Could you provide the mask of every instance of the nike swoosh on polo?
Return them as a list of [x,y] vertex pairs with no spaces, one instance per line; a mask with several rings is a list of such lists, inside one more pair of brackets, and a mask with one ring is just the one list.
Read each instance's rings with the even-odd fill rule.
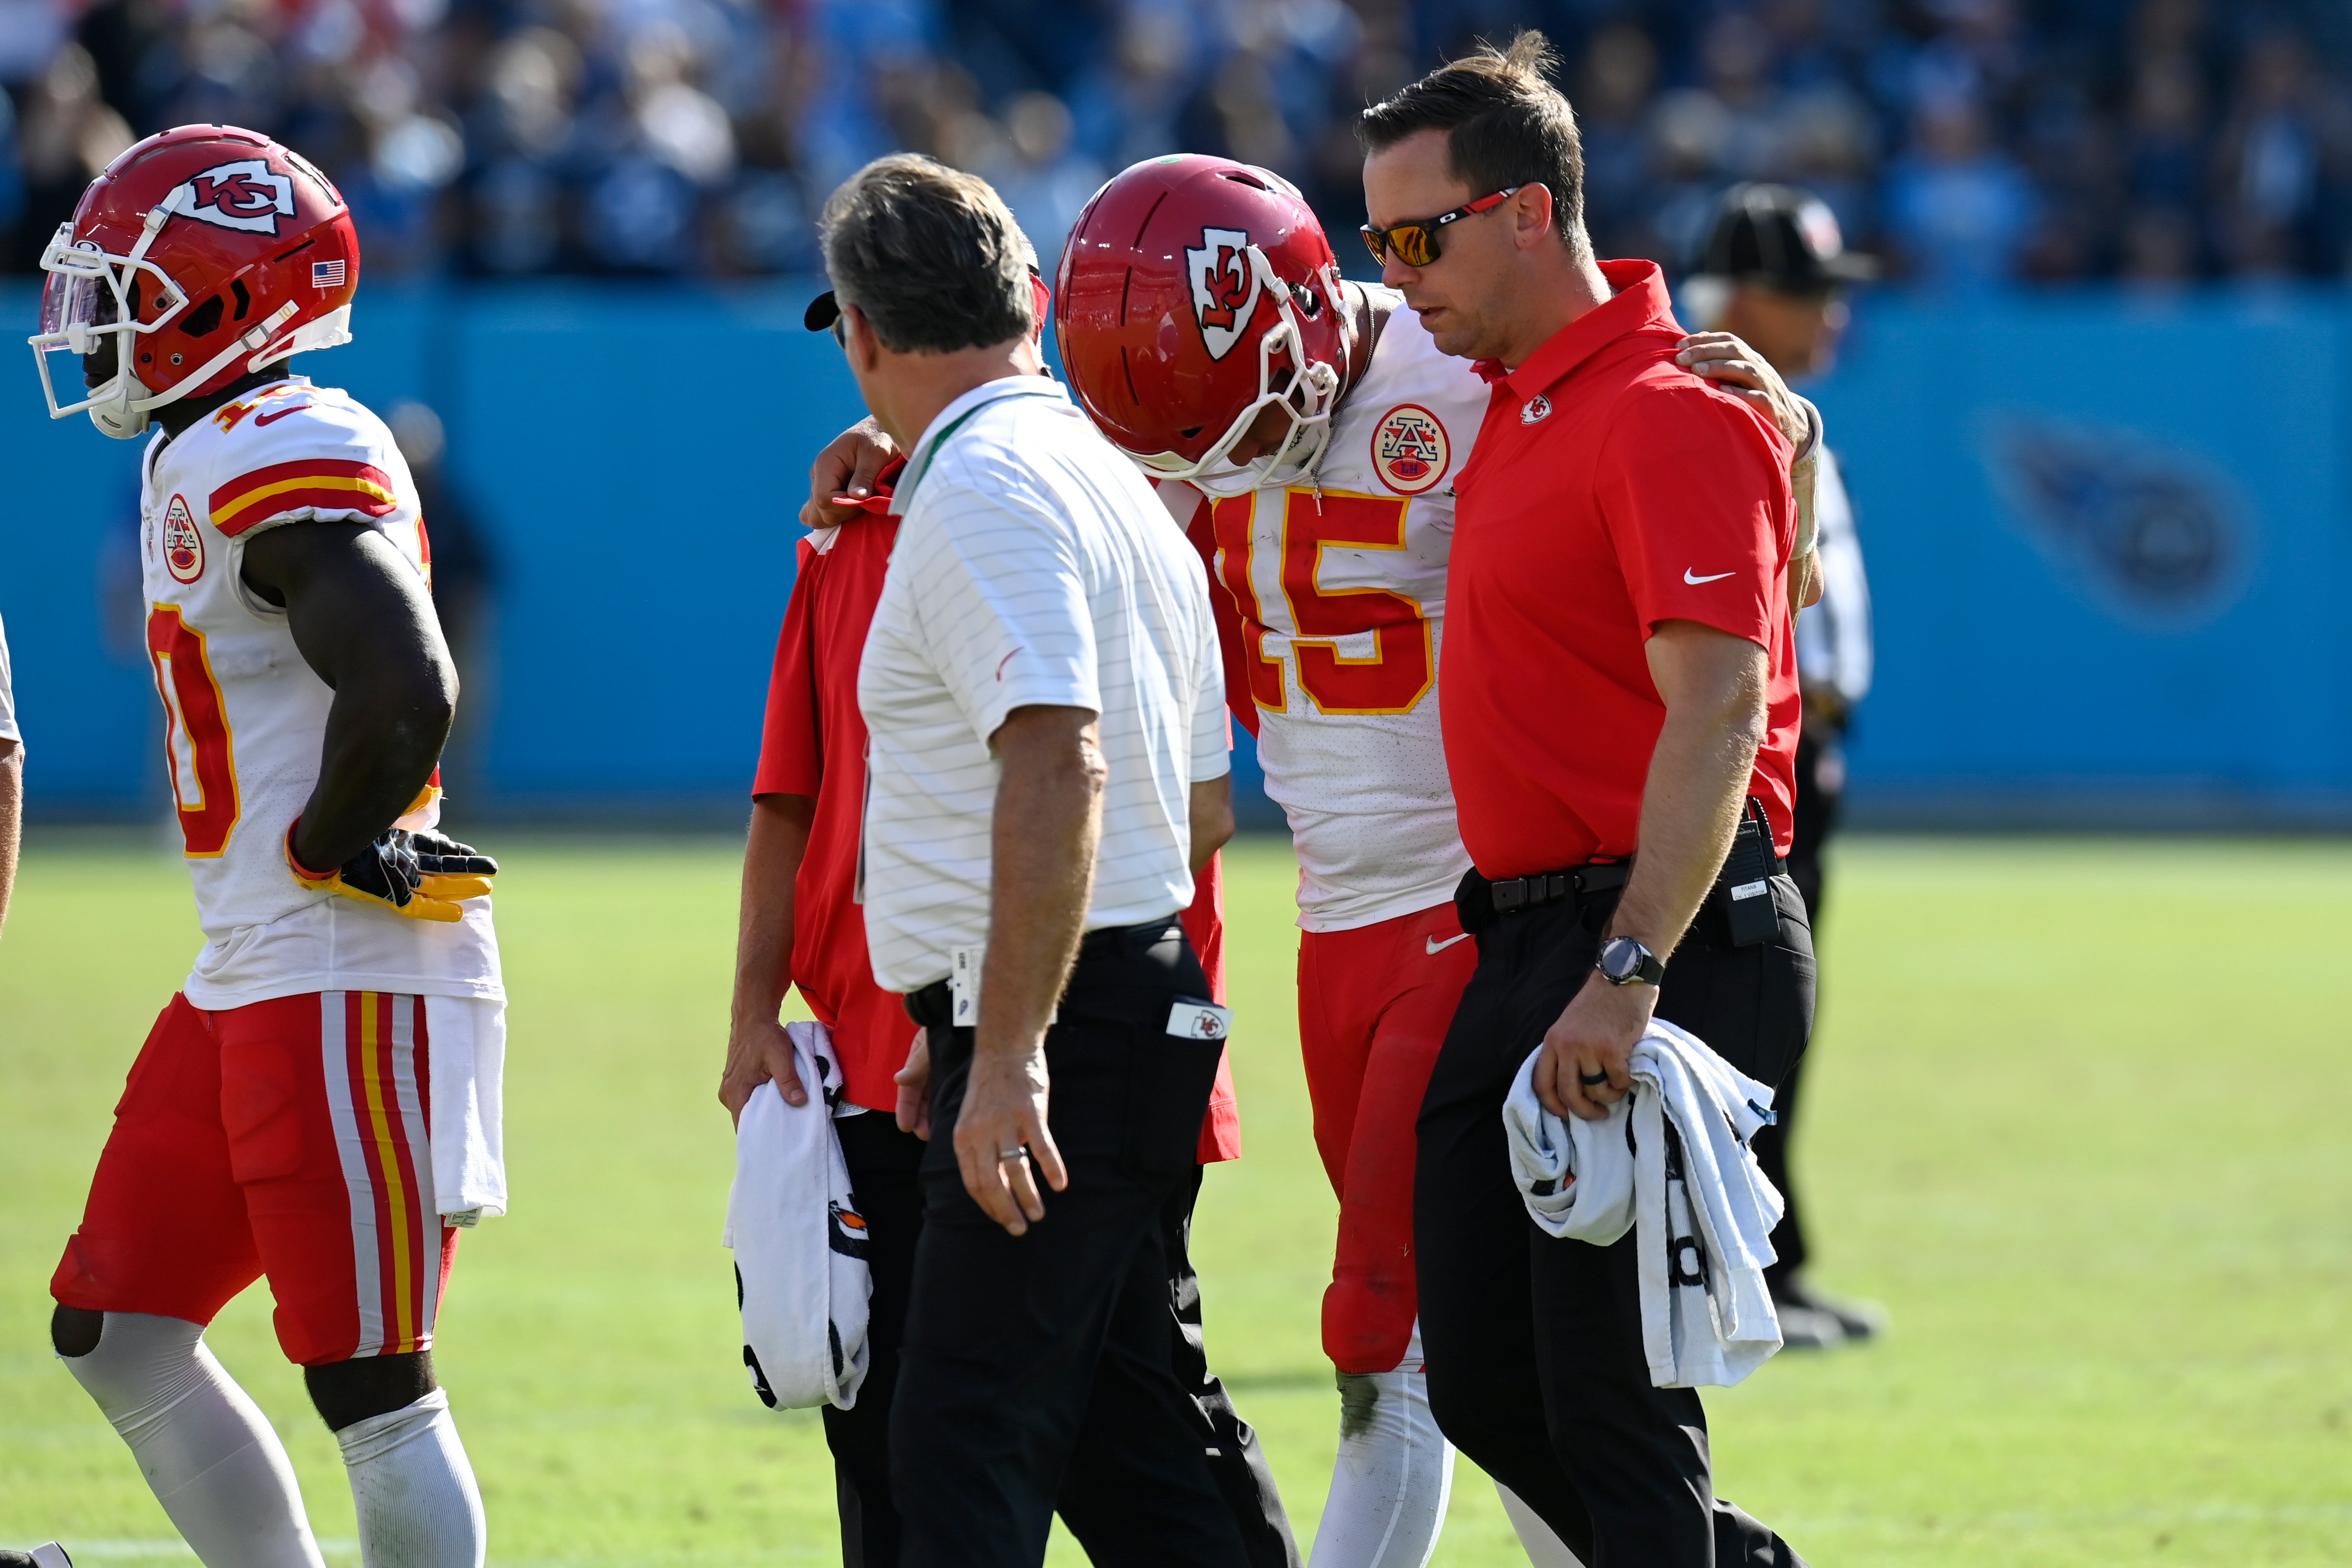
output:
[[265,426],[293,413],[302,411],[314,405],[305,404],[256,415],[253,423],[257,427]]
[[1433,955],[1455,944],[1467,940],[1470,933],[1461,933],[1441,942],[1433,936],[1425,938],[1425,951],[1427,954]]
[[1687,585],[1699,585],[1732,576],[1735,573],[1727,572],[1704,576],[1694,575],[1690,569],[1686,568],[1683,578]]

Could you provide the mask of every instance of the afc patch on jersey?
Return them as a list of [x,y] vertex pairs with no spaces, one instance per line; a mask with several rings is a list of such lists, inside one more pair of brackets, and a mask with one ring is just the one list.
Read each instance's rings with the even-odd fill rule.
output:
[[206,562],[203,537],[183,496],[173,495],[163,521],[161,545],[165,564],[173,578],[183,584],[194,583],[203,573]]
[[1370,440],[1372,466],[1384,486],[1399,494],[1415,495],[1432,489],[1443,479],[1450,462],[1450,445],[1444,425],[1434,414],[1418,405],[1403,404],[1390,409],[1376,425]]
[[1248,255],[1250,238],[1246,231],[1204,227],[1202,247],[1185,250],[1191,293],[1205,346],[1213,361],[1221,361],[1237,343],[1254,315],[1262,282]]

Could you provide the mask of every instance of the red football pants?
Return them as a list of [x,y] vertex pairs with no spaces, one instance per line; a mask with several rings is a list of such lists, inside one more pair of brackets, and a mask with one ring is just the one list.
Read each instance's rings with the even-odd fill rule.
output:
[[1334,1269],[1322,1310],[1323,1348],[1341,1373],[1392,1371],[1404,1357],[1417,1310],[1412,1240],[1415,1124],[1431,1072],[1477,957],[1451,901],[1406,916],[1349,931],[1303,933],[1298,984],[1302,1048],[1318,1150],[1340,1206]]
[[275,1299],[277,1336],[289,1360],[308,1366],[428,1349],[457,1237],[436,1214],[429,1142],[429,1055],[423,998],[370,992],[297,994],[218,1013],[200,1010],[177,994],[161,1015],[131,1070],[84,1213],[50,1284],[56,1300],[79,1310],[148,1313],[208,1324],[225,1304],[266,1272]]

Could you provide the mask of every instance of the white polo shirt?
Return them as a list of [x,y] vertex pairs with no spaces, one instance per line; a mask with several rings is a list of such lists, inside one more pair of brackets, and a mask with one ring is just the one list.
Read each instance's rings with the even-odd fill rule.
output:
[[1075,707],[1096,712],[1108,774],[1088,931],[1172,916],[1191,902],[1190,788],[1229,771],[1221,665],[1203,567],[1135,467],[1097,434],[1053,380],[1018,375],[975,387],[943,410],[916,443],[893,503],[904,516],[859,668],[859,704],[870,733],[861,885],[874,974],[884,989],[908,993],[948,976],[953,949],[985,942],[990,910],[992,816],[1001,767],[988,742],[1013,709],[1034,705]]
[[15,719],[8,658],[4,625],[0,625],[0,740],[22,742]]

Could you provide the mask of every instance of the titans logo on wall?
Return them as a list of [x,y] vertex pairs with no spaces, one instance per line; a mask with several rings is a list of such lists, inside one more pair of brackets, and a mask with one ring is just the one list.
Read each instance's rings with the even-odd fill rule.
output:
[[1987,467],[2022,531],[2061,574],[2099,603],[2127,619],[2177,629],[2205,623],[2234,605],[2243,587],[2254,539],[2243,508],[2221,473],[2175,447],[2162,447],[2135,432],[2068,424],[2031,415],[1997,422],[1985,443]]

